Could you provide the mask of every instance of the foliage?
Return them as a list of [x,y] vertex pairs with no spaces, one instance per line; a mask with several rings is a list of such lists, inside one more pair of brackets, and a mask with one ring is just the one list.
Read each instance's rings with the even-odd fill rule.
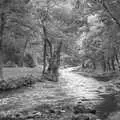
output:
[[[48,43],[47,44],[47,56],[49,57],[56,48],[61,40],[63,44],[62,48],[62,52],[72,57],[72,58],[81,62],[81,64],[92,64],[93,68],[95,69],[97,65],[95,64],[101,64],[105,71],[108,68],[115,71],[115,65],[119,66],[119,44],[120,46],[119,37],[119,32],[120,28],[119,17],[119,4],[120,4],[118,0],[74,0],[70,1],[64,0],[60,1],[56,0],[35,0],[27,1],[21,0],[16,2],[15,0],[7,1],[2,0],[1,3],[1,10],[0,8],[1,13],[4,13],[4,20],[5,18],[3,36],[4,38],[3,45],[6,46],[4,51],[6,55],[10,55],[8,59],[15,61],[19,55],[24,53],[26,47],[26,43],[30,42],[30,40],[35,39],[41,41],[46,39]],[[42,41],[40,46],[43,46],[44,42]],[[90,60],[92,62],[86,62]],[[43,29],[44,26],[45,32]],[[10,46],[11,43],[11,48]],[[45,55],[40,55],[43,56]]]
[[[101,64],[101,67],[102,65],[104,71],[108,70],[113,70],[118,69],[119,63],[119,44],[120,46],[119,37],[119,32],[120,28],[119,19],[119,13],[116,11],[119,11],[119,1],[117,0],[88,0],[80,1],[78,0],[77,3],[79,2],[79,6],[75,7],[76,10],[81,11],[80,5],[84,5],[84,11],[82,15],[85,17],[87,16],[87,23],[83,25],[85,25],[87,29],[83,29],[82,31],[82,35],[80,35],[80,39],[77,41],[82,41],[82,45],[80,48],[81,57],[83,60],[83,65],[86,60],[90,60],[93,65],[93,68],[96,69],[96,64]],[[116,66],[117,63],[117,68]]]
[[40,79],[31,75],[31,76],[20,77],[16,78],[10,78],[7,80],[1,80],[0,83],[0,91],[8,91],[13,89],[17,89],[25,86],[29,86],[39,81],[42,81]]
[[29,1],[25,0],[15,1],[17,0],[12,0],[8,1],[6,0],[2,0],[0,3],[0,16],[1,18],[3,14],[4,21],[1,21],[2,34],[1,37],[2,37],[1,41],[3,52],[7,58],[4,59],[9,60],[10,60],[18,63],[19,58],[17,54],[19,53],[19,56],[22,50],[23,52],[25,48],[26,41],[30,41],[32,38],[34,30],[34,27],[31,25],[33,24],[31,18],[29,6]]

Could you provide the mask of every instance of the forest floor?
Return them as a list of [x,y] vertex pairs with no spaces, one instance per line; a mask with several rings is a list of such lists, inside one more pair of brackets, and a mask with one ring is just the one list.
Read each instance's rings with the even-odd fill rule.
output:
[[[52,82],[48,81],[38,82],[34,84],[31,86],[5,92],[1,92],[0,97],[0,120],[9,120],[7,119],[14,120],[80,120],[98,120],[98,118],[102,120],[104,119],[113,120],[119,120],[120,118],[120,94],[119,96],[120,90],[120,82],[119,78],[110,80],[111,81],[100,81],[91,77],[86,77],[79,74],[73,71],[74,68],[66,68],[60,70],[60,77],[58,82]],[[39,77],[41,76],[41,68],[11,68],[5,68],[4,71],[4,76],[6,79],[10,77],[19,77],[24,76],[31,75]]]

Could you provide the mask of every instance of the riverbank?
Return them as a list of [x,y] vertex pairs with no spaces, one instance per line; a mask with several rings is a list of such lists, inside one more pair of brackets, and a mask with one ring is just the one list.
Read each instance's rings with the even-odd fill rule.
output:
[[[120,81],[119,72],[114,73],[114,71],[111,75],[111,73],[105,73],[101,74],[103,73],[97,74],[93,73],[76,71],[76,68],[73,68],[69,71],[72,71],[72,73],[76,73],[75,74],[84,76],[88,78],[88,80],[86,80],[86,86],[88,86],[89,79],[93,79],[95,80],[94,82],[98,81],[102,86],[97,89],[96,91],[98,92],[99,96],[101,96],[103,100],[100,104],[94,105],[96,106],[95,108],[97,112],[97,117],[98,115],[101,120],[119,120],[120,118],[120,111],[119,113],[120,109]],[[97,85],[93,85],[93,89],[97,87]],[[73,81],[71,84],[72,84],[75,82]],[[81,79],[84,79],[82,76]],[[79,88],[82,89],[82,86]],[[103,90],[104,92],[101,91]],[[77,79],[79,79],[78,77]],[[74,80],[76,80],[75,78]],[[78,89],[77,91],[79,91]],[[70,76],[70,73],[69,74]],[[97,79],[98,78],[100,79]],[[92,84],[92,81],[91,82]],[[88,87],[87,88],[88,90]]]
[[96,110],[95,110],[91,108],[86,108],[82,105],[79,103],[75,105],[73,104],[66,103],[62,102],[64,103],[50,104],[45,104],[35,107],[37,108],[32,108],[27,110],[7,112],[0,112],[0,120],[80,120],[78,119],[83,120],[96,120],[99,118],[96,115]]
[[[51,81],[39,82],[31,86],[22,88],[15,90],[5,92],[1,92],[0,97],[0,114],[3,118],[0,119],[4,120],[8,120],[8,118],[11,120],[65,120],[95,120],[99,118],[99,120],[104,113],[106,117],[102,117],[107,119],[108,116],[114,112],[117,112],[114,110],[118,110],[120,109],[115,109],[113,108],[117,108],[113,106],[118,106],[119,102],[119,97],[115,98],[118,94],[120,89],[120,82],[116,82],[116,80],[104,81],[99,81],[91,77],[86,77],[76,73],[77,72],[72,72],[73,68],[68,68],[66,69],[60,69],[60,77],[58,82],[49,82]],[[32,73],[40,75],[40,67],[38,71],[36,67],[34,70],[32,68],[31,71]],[[111,108],[105,111],[104,112],[104,108],[105,104],[107,106],[111,105]],[[118,100],[115,104],[113,98],[117,99],[118,98]],[[113,81],[115,81],[114,83],[113,85]],[[30,70],[26,70],[29,71],[28,74]],[[22,68],[21,71],[22,73]],[[114,93],[114,98],[113,96]]]
[[95,71],[85,70],[86,71],[79,69],[81,68],[77,67],[73,69],[72,72],[74,72],[83,76],[87,77],[91,77],[96,79],[100,81],[107,81],[120,77],[120,72],[118,71],[102,72]]
[[23,87],[27,87],[31,86],[31,85],[36,83],[37,82],[43,82],[41,78],[41,70],[37,68],[28,68],[22,67],[24,68],[4,68],[3,71],[4,75],[4,79],[0,81],[0,92],[4,91],[8,91],[21,88]]
[[4,91],[8,91],[18,89],[24,87],[28,87],[36,83],[37,82],[44,82],[40,79],[42,78],[39,78],[35,77],[31,75],[29,76],[14,78],[10,78],[6,80],[1,80],[0,83],[0,92]]

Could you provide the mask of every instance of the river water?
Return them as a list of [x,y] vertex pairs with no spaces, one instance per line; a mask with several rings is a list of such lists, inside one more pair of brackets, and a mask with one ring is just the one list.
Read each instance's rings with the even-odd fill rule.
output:
[[38,105],[45,103],[65,102],[81,102],[79,101],[90,103],[94,106],[97,111],[97,113],[102,119],[107,117],[110,113],[120,110],[120,107],[118,106],[118,102],[116,99],[116,94],[109,90],[108,92],[106,89],[107,84],[108,86],[108,82],[97,81],[96,79],[85,77],[75,73],[71,72],[72,69],[71,68],[67,68],[67,69],[60,70],[60,81],[55,83],[47,81],[49,82],[38,83],[30,87],[11,91],[7,92],[4,92],[0,93],[0,111],[10,111],[26,109],[33,107],[35,107]]

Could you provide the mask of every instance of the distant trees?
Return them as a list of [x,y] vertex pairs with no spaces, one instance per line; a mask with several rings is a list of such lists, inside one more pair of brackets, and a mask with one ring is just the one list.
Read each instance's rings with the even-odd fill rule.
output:
[[[120,43],[119,39],[120,35],[119,36],[120,31],[119,14],[119,12],[116,12],[120,10],[119,5],[119,1],[117,0],[82,0],[84,1],[79,1],[79,6],[83,5],[84,7],[83,13],[82,16],[85,17],[87,16],[87,22],[85,26],[88,29],[82,30],[83,34],[85,33],[85,35],[83,39],[83,45],[80,51],[83,51],[81,59],[83,59],[83,65],[85,61],[90,60],[94,67],[92,68],[96,69],[98,64],[103,68],[103,71],[109,71],[113,70],[114,71],[117,69],[119,69],[119,49]],[[77,7],[78,12],[80,9],[81,11],[81,7]],[[80,35],[80,40],[82,40],[82,38]],[[94,19],[98,18],[97,19],[97,20]],[[78,2],[77,0],[76,2]],[[80,13],[79,15],[81,15]]]
[[104,24],[105,28],[103,34],[102,33],[104,41],[103,42],[103,60],[104,64],[103,65],[104,71],[108,71],[112,70],[115,71],[117,67],[118,70],[119,64],[119,52],[120,40],[119,42],[120,37],[119,35],[120,29],[119,16],[119,12],[116,12],[120,10],[119,5],[119,1],[117,0],[102,0],[100,1],[96,1],[97,6],[99,6],[101,11],[102,11],[100,15],[100,17],[102,21]]
[[[9,47],[9,44],[12,43],[13,43],[14,48],[16,48],[21,49],[21,48],[24,44],[27,39],[30,39],[31,34],[32,34],[31,30],[32,28],[30,22],[28,8],[28,0],[18,0],[20,1],[12,0],[1,0],[0,3],[0,75],[1,79],[3,79],[2,72],[3,55],[5,53],[2,53],[8,49],[5,47]],[[11,53],[13,49],[12,47],[11,51]],[[17,45],[19,46],[16,46]]]

